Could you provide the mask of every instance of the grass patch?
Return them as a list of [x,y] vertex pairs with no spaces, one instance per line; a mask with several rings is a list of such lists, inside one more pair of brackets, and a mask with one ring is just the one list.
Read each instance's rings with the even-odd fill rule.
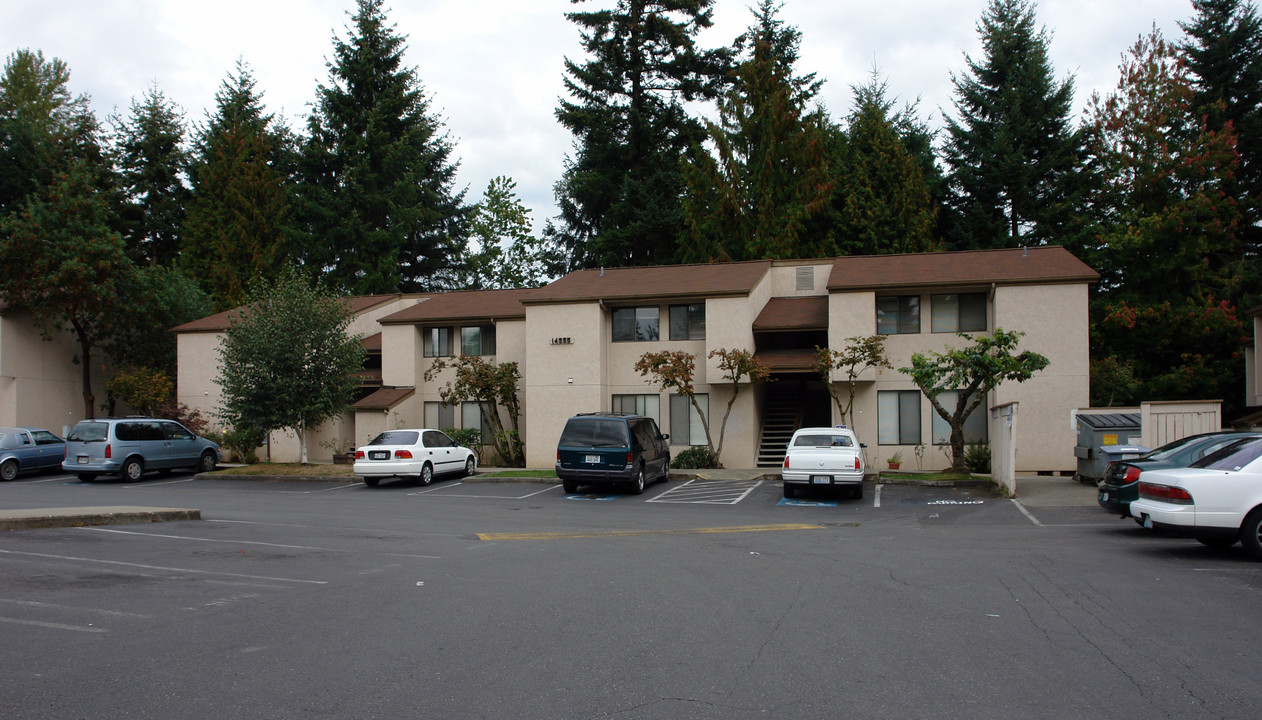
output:
[[988,479],[981,476],[976,476],[965,473],[939,472],[923,472],[909,473],[885,470],[879,473],[881,478],[901,479],[930,482],[943,481],[950,481],[954,482],[978,479]]
[[313,463],[306,464],[294,463],[258,463],[239,467],[224,468],[216,471],[215,475],[274,476],[315,477],[354,477],[352,466],[348,464],[335,464]]

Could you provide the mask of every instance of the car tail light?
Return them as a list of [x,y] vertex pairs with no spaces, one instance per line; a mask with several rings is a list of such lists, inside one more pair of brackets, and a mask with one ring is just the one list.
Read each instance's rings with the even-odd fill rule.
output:
[[394,457],[397,459],[412,459],[413,457],[411,451],[407,450],[396,450],[394,453]]
[[361,460],[366,458],[365,454],[363,450],[356,450],[355,454],[354,456],[356,460]]
[[789,469],[789,457],[787,454],[784,459],[783,466],[784,469]]
[[1139,495],[1145,498],[1158,500],[1174,504],[1193,504],[1193,498],[1187,490],[1180,487],[1141,482],[1139,486]]
[[107,460],[108,459],[112,458],[112,445],[108,443],[105,447],[104,456]]
[[1125,472],[1123,479],[1127,484],[1138,480],[1142,472],[1139,467],[1132,466],[1128,466]]
[[634,458],[632,452],[628,452],[626,456],[626,465],[630,465],[634,463]]
[[861,465],[860,458],[856,455],[854,462],[854,468],[855,470],[859,470],[861,469]]

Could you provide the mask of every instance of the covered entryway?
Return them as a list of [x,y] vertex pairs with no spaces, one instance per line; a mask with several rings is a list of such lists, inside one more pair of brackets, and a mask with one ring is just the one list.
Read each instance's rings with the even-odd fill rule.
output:
[[756,461],[758,467],[779,467],[783,461],[788,440],[798,427],[832,425],[831,399],[822,380],[813,369],[817,347],[827,347],[828,296],[789,297],[770,299],[753,324],[756,357],[772,369],[772,380],[761,388],[761,430]]

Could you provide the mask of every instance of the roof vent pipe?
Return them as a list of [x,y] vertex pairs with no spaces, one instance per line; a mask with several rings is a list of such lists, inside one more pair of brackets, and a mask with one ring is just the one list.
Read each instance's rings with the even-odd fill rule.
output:
[[1024,245],[1022,246],[1023,252],[1023,257],[1029,256],[1028,255],[1028,247]]
[[600,277],[603,277],[604,275],[605,274],[603,264],[600,268]]

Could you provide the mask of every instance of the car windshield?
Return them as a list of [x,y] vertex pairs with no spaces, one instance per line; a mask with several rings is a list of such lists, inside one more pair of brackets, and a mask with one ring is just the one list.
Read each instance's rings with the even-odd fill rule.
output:
[[809,435],[801,435],[795,440],[794,445],[800,447],[853,447],[851,439],[847,436],[843,435],[831,435],[811,434]]
[[419,432],[415,431],[387,431],[380,434],[367,444],[372,445],[414,445],[418,443]]
[[1189,436],[1169,443],[1151,451],[1141,457],[1144,459],[1159,460],[1163,460],[1178,453],[1191,443],[1204,439],[1199,436]]
[[99,422],[83,422],[75,425],[67,436],[67,440],[75,442],[102,442],[107,438],[108,424]]
[[571,420],[566,426],[558,444],[568,447],[625,447],[629,445],[626,423],[618,420],[596,419]]
[[1190,467],[1197,468],[1237,471],[1262,456],[1262,439],[1256,438],[1251,438],[1233,443],[1216,451],[1193,463]]

